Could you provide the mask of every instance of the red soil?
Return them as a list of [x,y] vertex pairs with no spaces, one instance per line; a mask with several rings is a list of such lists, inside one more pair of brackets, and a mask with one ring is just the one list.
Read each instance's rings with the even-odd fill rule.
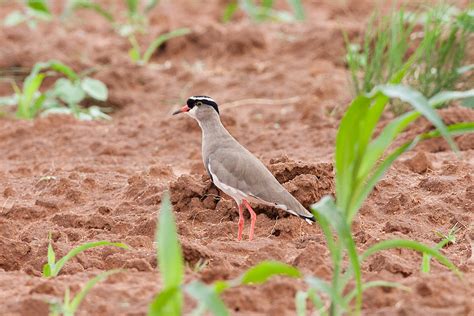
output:
[[[207,282],[236,277],[249,267],[263,260],[274,259],[294,265],[306,273],[328,278],[331,272],[330,260],[320,227],[264,207],[254,208],[258,214],[255,241],[236,242],[238,210],[228,196],[216,202],[212,196],[201,199],[204,194],[213,192],[201,162],[200,149],[200,131],[196,123],[187,117],[171,117],[170,113],[190,94],[207,94],[220,101],[223,123],[237,139],[266,163],[280,182],[306,206],[334,192],[332,156],[337,125],[345,107],[352,98],[344,56],[343,28],[352,36],[363,30],[364,22],[374,5],[371,1],[314,1],[306,4],[308,20],[305,24],[253,24],[243,17],[225,26],[218,21],[226,2],[217,0],[203,5],[189,0],[179,5],[163,0],[151,16],[151,35],[180,26],[192,27],[192,34],[171,41],[156,53],[149,66],[134,66],[127,56],[127,39],[118,37],[100,17],[86,11],[64,25],[54,21],[30,32],[25,26],[0,29],[0,67],[30,67],[40,60],[59,59],[79,71],[94,67],[94,76],[104,81],[110,89],[110,105],[116,108],[112,122],[83,122],[60,116],[21,121],[8,118],[0,118],[0,315],[47,315],[48,301],[62,297],[67,286],[75,293],[91,277],[101,271],[116,268],[127,269],[96,286],[80,307],[81,315],[144,315],[151,299],[160,288],[154,243],[157,213],[163,191],[170,189],[180,237],[188,267],[185,280],[201,279]],[[354,224],[357,246],[362,250],[378,241],[396,237],[413,239],[431,245],[439,241],[435,231],[447,232],[455,223],[461,228],[456,242],[441,251],[466,273],[463,283],[436,261],[429,276],[420,273],[421,255],[407,250],[386,251],[373,257],[363,266],[364,280],[381,279],[400,282],[414,290],[371,289],[365,293],[364,310],[367,315],[472,315],[474,311],[473,239],[474,235],[474,136],[467,135],[457,138],[461,151],[458,158],[441,139],[424,143],[395,163],[364,205]],[[304,287],[303,282],[275,277],[265,285],[237,288],[224,294],[224,300],[234,315],[293,315],[295,291]],[[128,251],[107,247],[89,250],[67,264],[59,276],[53,279],[41,278],[41,269],[46,260],[48,232],[52,232],[54,248],[60,258],[73,247],[88,241],[107,240],[124,242],[134,248]],[[455,107],[440,112],[447,123],[473,120],[474,111]],[[288,99],[275,105],[237,104],[231,102],[248,98]],[[405,139],[429,127],[428,123],[422,120],[403,135]],[[7,4],[0,8],[0,17],[4,17],[15,6]],[[199,259],[208,263],[200,272],[192,272]],[[9,85],[0,82],[0,94],[11,94]],[[190,311],[193,303],[188,298],[186,311]]]

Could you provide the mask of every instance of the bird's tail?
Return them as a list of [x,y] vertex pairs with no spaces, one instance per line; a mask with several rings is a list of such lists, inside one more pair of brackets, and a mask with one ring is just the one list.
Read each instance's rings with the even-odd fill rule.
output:
[[299,217],[305,220],[308,224],[312,225],[314,221],[315,222],[316,221],[314,215],[309,216],[305,215],[298,214]]

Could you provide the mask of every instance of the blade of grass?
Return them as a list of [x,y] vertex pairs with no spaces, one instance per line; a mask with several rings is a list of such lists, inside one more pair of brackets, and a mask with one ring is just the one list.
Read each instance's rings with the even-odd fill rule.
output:
[[224,303],[214,289],[207,286],[201,282],[197,281],[193,281],[185,287],[187,293],[191,296],[197,301],[204,304],[209,311],[214,315],[224,316],[229,315],[229,313]]
[[399,85],[382,85],[374,88],[387,96],[391,98],[398,98],[405,102],[409,103],[411,105],[424,116],[439,130],[450,146],[454,150],[452,151],[458,152],[458,149],[452,138],[449,134],[445,125],[441,119],[433,109],[430,105],[427,99],[419,92],[407,86]]
[[393,249],[398,248],[402,248],[414,250],[421,253],[426,253],[430,255],[448,268],[456,274],[460,278],[462,278],[462,274],[459,270],[449,259],[444,256],[437,250],[431,248],[418,242],[410,240],[399,239],[390,240],[382,241],[372,246],[362,253],[360,260],[364,261],[373,254],[383,250]]
[[76,296],[72,299],[69,310],[71,313],[71,315],[74,315],[82,301],[83,301],[85,297],[94,286],[98,283],[104,280],[110,276],[111,275],[119,272],[122,270],[109,270],[111,271],[106,271],[101,273],[87,282],[86,284]]
[[271,277],[277,275],[282,275],[297,278],[301,276],[300,271],[294,267],[280,262],[274,261],[264,261],[251,268],[244,273],[240,280],[240,284],[260,284],[265,282]]
[[[438,243],[436,245],[433,249],[440,250],[445,246],[450,243],[455,243],[456,237],[455,239],[455,234],[456,234],[458,230],[456,226],[458,225],[455,225],[448,233],[446,236],[443,236],[442,240]],[[431,256],[425,253],[423,253],[422,263],[421,270],[424,273],[429,273],[430,271],[430,266]]]
[[434,107],[435,108],[449,101],[451,101],[457,99],[462,99],[467,98],[474,97],[474,89],[470,89],[472,90],[462,91],[444,91],[437,94],[430,98],[429,101],[430,106]]
[[[356,284],[356,288],[357,292],[356,299],[355,313],[359,315],[362,304],[362,282],[360,264],[356,246],[351,234],[351,231],[346,221],[342,216],[342,212],[337,207],[332,197],[327,196],[322,198],[319,202],[311,206],[311,209],[316,212],[325,217],[328,222],[334,227],[345,246],[351,263]],[[339,285],[333,283],[333,287],[339,292]]]
[[[177,230],[172,210],[171,202],[167,193],[165,193],[163,197],[159,215],[158,228],[156,237],[158,248],[157,257],[158,255],[158,264],[162,280],[163,280],[164,290],[171,288],[179,288],[183,282],[184,272],[184,262],[182,252],[177,233]],[[183,297],[180,289],[172,298],[172,300],[165,310],[168,315],[181,315]]]
[[126,249],[130,248],[128,246],[122,243],[117,242],[101,241],[93,242],[83,244],[73,249],[56,263],[53,269],[51,269],[51,277],[57,276],[65,264],[71,259],[78,254],[82,252],[91,248],[103,246],[112,246]]
[[180,28],[164,34],[162,34],[155,39],[149,46],[143,55],[142,61],[146,64],[148,63],[156,49],[164,43],[169,40],[176,37],[183,36],[190,33],[190,29],[186,28]]

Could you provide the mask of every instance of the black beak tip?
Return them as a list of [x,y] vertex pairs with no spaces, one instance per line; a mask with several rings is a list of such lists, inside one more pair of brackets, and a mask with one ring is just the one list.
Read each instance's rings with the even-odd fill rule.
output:
[[178,110],[174,112],[173,111],[172,115],[176,115],[182,113],[182,111],[180,110]]

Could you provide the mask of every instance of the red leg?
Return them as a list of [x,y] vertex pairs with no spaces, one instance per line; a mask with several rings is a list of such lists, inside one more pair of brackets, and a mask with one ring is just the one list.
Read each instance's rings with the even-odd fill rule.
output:
[[254,231],[256,220],[256,214],[248,202],[249,201],[243,200],[243,204],[245,205],[249,212],[251,217],[251,225],[249,235],[249,240],[252,240],[254,235]]
[[239,204],[241,205],[238,205],[239,209],[239,213],[238,230],[238,240],[240,241],[242,238],[242,234],[244,226],[243,208],[243,204]]

